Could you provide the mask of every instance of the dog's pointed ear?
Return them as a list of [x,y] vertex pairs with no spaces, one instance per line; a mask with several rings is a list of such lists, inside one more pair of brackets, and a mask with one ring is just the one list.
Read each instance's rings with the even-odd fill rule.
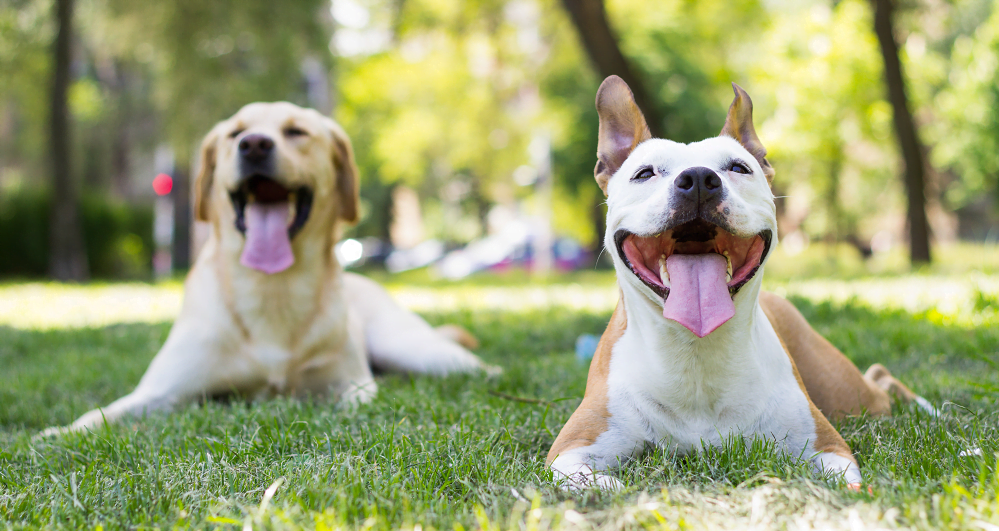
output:
[[735,97],[729,109],[724,126],[719,136],[729,136],[736,140],[756,158],[763,170],[768,182],[772,183],[775,171],[766,158],[767,151],[757,136],[753,122],[753,105],[749,96],[740,86],[733,82],[732,84]]
[[201,143],[198,169],[194,185],[194,213],[196,221],[210,221],[211,211],[210,195],[214,179],[214,174],[216,163],[216,147],[219,135],[219,129],[217,125],[209,132]]
[[644,116],[636,103],[633,93],[624,80],[615,75],[606,78],[597,90],[596,105],[599,117],[599,125],[597,163],[594,171],[595,179],[606,196],[609,179],[614,175],[637,145],[652,137]]
[[356,165],[351,143],[348,136],[338,124],[329,118],[327,125],[331,133],[333,145],[332,161],[338,205],[337,214],[340,220],[350,223],[358,222],[360,213],[359,198],[359,173]]

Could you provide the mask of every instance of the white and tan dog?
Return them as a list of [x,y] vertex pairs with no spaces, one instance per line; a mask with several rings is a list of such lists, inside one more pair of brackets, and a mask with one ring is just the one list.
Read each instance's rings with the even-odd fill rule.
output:
[[183,307],[166,341],[134,391],[103,408],[86,413],[67,428],[49,429],[47,433],[94,428],[125,416],[170,409],[212,395],[236,392],[246,396],[281,394],[331,393],[346,403],[366,402],[377,391],[371,368],[437,374],[475,371],[486,368],[479,359],[454,341],[474,342],[474,338],[456,327],[434,330],[425,321],[395,304],[380,286],[368,279],[342,271],[333,252],[340,224],[358,220],[358,176],[349,139],[337,123],[313,110],[283,102],[250,104],[212,129],[202,144],[201,165],[195,185],[195,212],[198,219],[212,223],[210,235],[186,281]]
[[877,364],[864,376],[845,356],[814,331],[790,303],[774,295],[760,292],[763,268],[776,241],[776,212],[770,182],[774,173],[752,124],[752,100],[734,83],[735,97],[720,136],[689,144],[653,138],[627,84],[614,75],[603,82],[595,98],[600,120],[596,180],[607,197],[608,212],[605,245],[614,260],[621,297],[591,364],[584,399],[559,434],[547,457],[554,474],[567,487],[618,487],[619,481],[600,472],[612,469],[652,444],[682,453],[697,452],[704,444],[719,446],[729,436],[770,438],[785,452],[810,459],[817,469],[840,475],[855,489],[863,479],[850,449],[825,415],[891,414],[890,395],[906,400],[920,399]]

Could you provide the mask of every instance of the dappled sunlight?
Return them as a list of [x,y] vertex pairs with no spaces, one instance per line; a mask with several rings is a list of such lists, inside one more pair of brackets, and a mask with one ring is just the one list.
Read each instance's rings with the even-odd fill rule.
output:
[[771,282],[766,284],[769,289],[785,297],[796,296],[815,302],[827,301],[839,305],[848,302],[856,302],[874,309],[899,309],[911,313],[932,312],[965,326],[980,326],[997,320],[999,308],[996,303],[999,292],[999,277],[979,274],[957,275],[909,275],[894,277],[878,277],[852,280],[816,279]]
[[[876,309],[896,309],[911,313],[930,312],[946,321],[963,326],[980,326],[999,321],[999,276],[974,273],[955,274],[917,274],[849,279],[765,279],[765,288],[787,297],[800,297],[816,303],[826,301],[839,305],[852,301]],[[50,283],[11,284],[0,286],[0,325],[21,329],[44,329],[99,327],[120,323],[155,323],[172,321],[180,311],[184,286],[177,281],[155,284],[133,283],[84,285],[65,285]],[[402,306],[421,313],[489,310],[516,313],[553,308],[565,308],[593,313],[611,312],[617,303],[618,292],[612,272],[588,275],[578,282],[515,283],[502,285],[488,285],[488,277],[478,277],[462,282],[427,285],[419,282],[404,284],[389,281],[388,289]]]
[[157,284],[131,283],[86,285],[69,285],[50,283],[33,283],[0,285],[0,325],[24,329],[41,329],[99,327],[117,323],[152,322],[172,321],[179,312],[182,299],[182,284],[173,282]]
[[391,290],[398,301],[404,306],[418,312],[442,312],[466,309],[473,310],[493,310],[516,312],[554,307],[562,307],[593,312],[613,310],[618,298],[618,290],[612,282],[588,285],[577,284],[538,286],[527,285],[516,287],[476,287],[464,286],[437,288],[399,288]]

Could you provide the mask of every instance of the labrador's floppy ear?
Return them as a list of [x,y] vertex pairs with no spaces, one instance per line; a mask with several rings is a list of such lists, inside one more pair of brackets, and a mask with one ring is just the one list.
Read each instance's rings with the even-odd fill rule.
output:
[[599,117],[599,125],[597,163],[594,169],[595,179],[606,196],[609,179],[614,175],[637,145],[651,137],[651,133],[643,114],[638,107],[633,94],[626,82],[615,74],[606,78],[599,87],[596,97],[596,106]]
[[210,221],[210,197],[216,163],[216,147],[219,134],[217,125],[206,136],[202,142],[200,152],[199,167],[194,185],[194,211],[195,219],[199,221]]
[[327,124],[332,135],[333,147],[332,159],[334,172],[335,188],[339,204],[338,215],[340,219],[349,223],[356,223],[359,219],[359,173],[355,161],[351,143],[347,135],[339,125],[332,120],[328,120]]
[[756,158],[763,170],[768,182],[772,183],[775,171],[766,158],[767,151],[756,134],[753,122],[753,105],[749,96],[738,84],[732,83],[735,96],[728,112],[724,126],[719,136],[729,136],[736,140]]

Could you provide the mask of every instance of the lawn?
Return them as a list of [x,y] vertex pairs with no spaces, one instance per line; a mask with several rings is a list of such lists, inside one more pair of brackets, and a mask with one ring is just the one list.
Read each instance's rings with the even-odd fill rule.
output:
[[34,283],[0,285],[0,516],[9,528],[298,528],[492,530],[659,528],[838,528],[999,529],[999,279],[993,274],[940,267],[913,275],[883,270],[876,276],[852,274],[837,278],[807,278],[794,271],[767,278],[768,287],[791,298],[814,325],[863,369],[877,360],[945,411],[936,420],[915,409],[899,408],[891,419],[849,418],[835,424],[857,455],[871,492],[853,493],[791,458],[776,456],[765,443],[740,443],[687,458],[654,451],[617,474],[628,487],[622,492],[565,493],[553,487],[543,461],[553,439],[583,395],[587,366],[577,361],[572,348],[579,333],[600,334],[616,302],[613,276],[595,271],[530,284],[521,277],[479,278],[452,285],[413,277],[387,280],[398,299],[435,323],[455,322],[475,331],[482,343],[480,356],[507,369],[501,376],[414,377],[382,375],[377,399],[352,411],[339,409],[327,399],[208,403],[125,423],[96,433],[46,440],[32,439],[41,428],[70,422],[81,413],[130,391],[166,336],[181,299],[180,284],[114,284],[71,287]]

